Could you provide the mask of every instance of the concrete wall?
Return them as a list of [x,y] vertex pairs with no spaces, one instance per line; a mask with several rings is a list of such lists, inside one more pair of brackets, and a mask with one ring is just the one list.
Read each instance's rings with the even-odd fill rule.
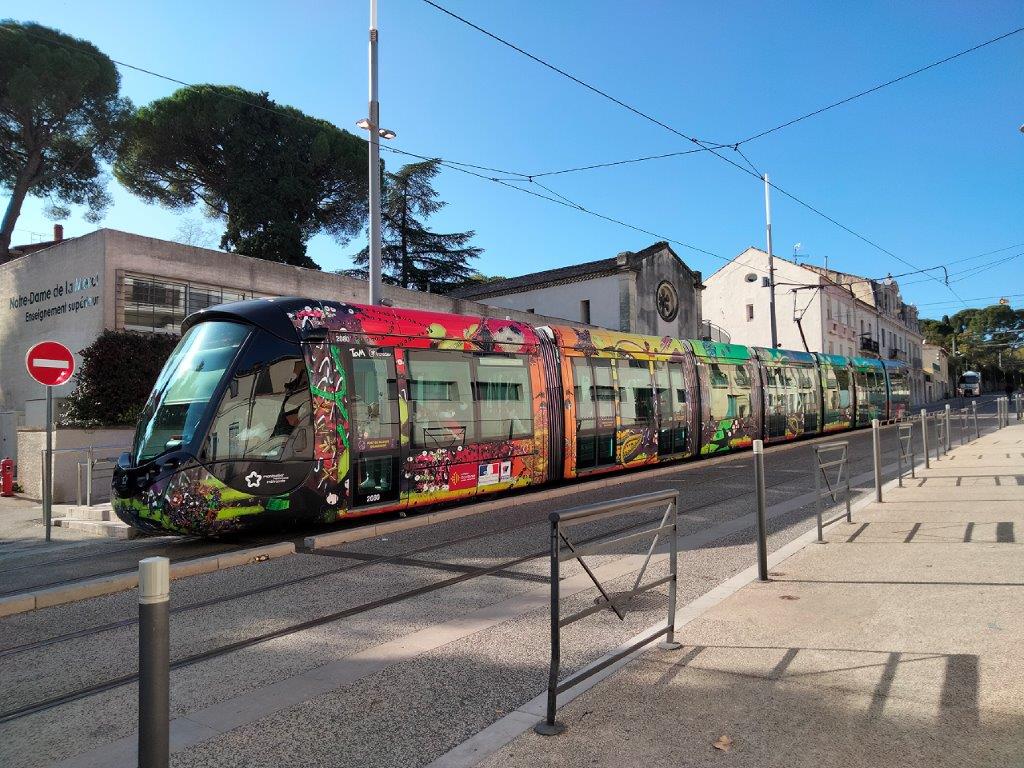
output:
[[[25,357],[31,345],[46,339],[62,342],[76,354],[90,343],[104,328],[104,313],[112,304],[112,283],[106,279],[104,263],[104,234],[103,230],[0,264],[0,409],[9,408],[25,414],[25,400],[45,398],[45,389],[29,377],[25,367]],[[55,399],[59,399],[72,385],[65,385],[54,390]]]
[[583,322],[580,312],[580,301],[590,300],[590,324],[606,328],[620,329],[618,276],[605,275],[591,279],[487,298],[491,305],[524,311],[531,308],[544,315],[560,318],[573,322]]
[[[95,447],[94,458],[116,458],[122,451],[129,449],[134,432],[132,428],[107,428],[94,430],[64,429],[55,429],[53,444],[55,452],[53,462],[54,472],[53,479],[54,503],[75,503],[77,488],[77,462],[87,460],[88,452],[79,450],[68,450]],[[32,427],[18,428],[18,447],[19,459],[16,476],[26,495],[37,500],[42,498],[42,452],[45,448],[45,430]],[[94,479],[93,502],[109,500],[110,492],[110,472],[106,471]],[[83,498],[85,491],[85,477],[83,473]]]

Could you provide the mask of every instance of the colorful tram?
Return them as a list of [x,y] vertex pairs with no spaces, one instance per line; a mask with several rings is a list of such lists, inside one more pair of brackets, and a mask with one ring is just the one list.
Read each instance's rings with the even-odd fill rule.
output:
[[909,375],[903,363],[565,327],[534,327],[519,322],[283,297],[226,304],[201,311],[185,320],[182,339],[166,364],[141,415],[131,452],[121,456],[113,478],[113,507],[122,520],[143,530],[213,535],[261,523],[326,522],[464,500],[522,488],[741,449],[758,437],[769,444],[869,425],[872,419],[895,420],[909,411]]

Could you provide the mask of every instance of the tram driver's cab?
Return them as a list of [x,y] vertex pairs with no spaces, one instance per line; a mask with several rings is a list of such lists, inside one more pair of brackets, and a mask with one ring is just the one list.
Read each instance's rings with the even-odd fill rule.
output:
[[[211,319],[194,323],[187,329],[163,369],[139,418],[131,452],[121,455],[114,477],[115,510],[129,523],[141,527],[164,527],[183,493],[194,497],[197,482],[206,494],[216,492],[219,504],[228,506],[237,499],[239,511],[252,508],[251,497],[279,497],[299,487],[311,471],[314,445],[313,420],[308,373],[300,345],[253,325],[226,319]],[[159,524],[147,525],[146,514],[155,504],[161,508]],[[189,483],[174,478],[184,473],[197,479]],[[179,493],[168,497],[168,488]],[[266,511],[262,505],[252,511]],[[115,503],[132,499],[133,503]]]

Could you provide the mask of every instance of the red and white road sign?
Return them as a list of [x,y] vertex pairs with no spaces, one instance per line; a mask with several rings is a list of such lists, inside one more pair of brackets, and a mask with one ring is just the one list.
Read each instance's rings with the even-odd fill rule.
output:
[[68,348],[59,342],[51,341],[43,341],[33,346],[26,355],[26,366],[29,374],[39,383],[48,386],[57,386],[66,383],[74,373],[75,367],[74,356]]

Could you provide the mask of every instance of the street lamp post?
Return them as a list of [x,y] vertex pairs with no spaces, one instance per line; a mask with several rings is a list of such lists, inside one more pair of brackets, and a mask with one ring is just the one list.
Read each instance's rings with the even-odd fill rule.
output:
[[377,0],[370,0],[369,55],[369,116],[357,122],[356,126],[362,128],[368,132],[369,220],[369,248],[368,281],[369,286],[368,304],[373,305],[381,304],[381,273],[382,269],[381,248],[381,207],[380,138],[391,139],[395,138],[395,132],[380,128],[379,119],[378,80],[378,57]]
[[768,257],[769,283],[770,296],[769,305],[771,340],[771,348],[778,348],[778,342],[775,297],[774,264],[772,242],[770,195],[770,184],[768,174],[763,175],[765,199],[766,234]]

